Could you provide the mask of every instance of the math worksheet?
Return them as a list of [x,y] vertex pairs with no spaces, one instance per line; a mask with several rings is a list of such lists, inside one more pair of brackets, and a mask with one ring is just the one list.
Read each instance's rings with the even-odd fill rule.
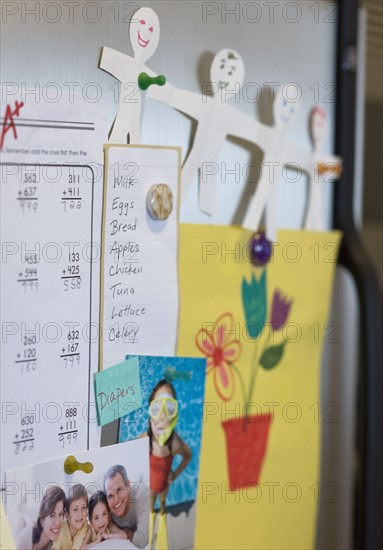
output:
[[81,94],[63,95],[58,103],[46,102],[43,97],[13,97],[3,91],[2,100],[6,97],[7,104],[2,103],[1,161],[1,236],[2,240],[1,293],[2,346],[1,351],[1,396],[2,402],[1,459],[2,471],[90,448],[100,442],[93,396],[93,373],[98,370],[100,243],[100,220],[102,200],[102,143],[107,139],[106,108],[103,100],[97,105],[87,102]]
[[1,210],[2,232],[1,295],[2,311],[1,390],[3,403],[1,441],[2,471],[97,447],[100,442],[100,430],[94,394],[94,373],[120,363],[130,354],[175,355],[178,317],[178,202],[180,179],[180,148],[106,145],[104,162],[103,144],[107,141],[106,106],[90,104],[80,94],[68,95],[57,104],[12,97],[4,107],[1,160]]

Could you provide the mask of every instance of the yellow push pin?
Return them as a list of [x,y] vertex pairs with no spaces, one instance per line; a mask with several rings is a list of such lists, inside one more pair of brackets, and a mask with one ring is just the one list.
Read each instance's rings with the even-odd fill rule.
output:
[[91,473],[93,471],[93,467],[92,463],[88,462],[81,463],[77,461],[77,460],[73,455],[69,455],[66,459],[64,463],[64,469],[65,473],[69,475],[74,473],[74,472],[78,470],[82,471],[87,474]]

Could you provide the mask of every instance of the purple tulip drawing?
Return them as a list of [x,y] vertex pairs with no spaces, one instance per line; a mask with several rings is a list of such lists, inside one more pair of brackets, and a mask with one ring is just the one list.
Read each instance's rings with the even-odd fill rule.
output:
[[279,290],[275,290],[272,303],[271,321],[271,325],[274,331],[277,331],[282,329],[286,323],[293,300],[288,301],[286,298],[284,298]]
[[[267,319],[269,318],[267,325],[275,331],[281,330],[285,326],[294,299],[288,299],[278,288],[274,291],[270,309],[267,298],[267,271],[265,267],[257,278],[253,272],[249,281],[243,276],[241,287],[241,293],[246,331],[246,342],[253,340],[254,343],[249,382],[247,389],[241,372],[236,363],[241,355],[242,345],[239,339],[232,337],[236,323],[232,312],[227,312],[219,316],[214,325],[219,328],[217,334],[209,332],[205,327],[201,329],[196,333],[195,342],[198,350],[207,357],[207,374],[213,373],[215,389],[221,401],[229,401],[234,397],[236,377],[239,381],[246,412],[252,400],[258,371],[262,368],[266,371],[273,371],[283,359],[286,341],[274,342],[274,336],[268,341],[263,337]],[[259,349],[259,339],[263,340],[262,349]]]
[[283,357],[286,341],[270,345],[265,344],[261,352],[258,350],[257,345],[258,337],[262,335],[266,320],[270,311],[269,323],[273,331],[281,330],[285,326],[293,300],[288,300],[278,288],[274,292],[271,307],[271,312],[267,305],[266,278],[266,268],[264,268],[261,276],[257,280],[253,272],[250,282],[243,278],[242,283],[242,299],[247,329],[248,337],[254,339],[254,349],[252,363],[252,371],[250,377],[249,388],[245,403],[251,402],[258,372],[260,367],[267,371],[271,371],[279,364]]

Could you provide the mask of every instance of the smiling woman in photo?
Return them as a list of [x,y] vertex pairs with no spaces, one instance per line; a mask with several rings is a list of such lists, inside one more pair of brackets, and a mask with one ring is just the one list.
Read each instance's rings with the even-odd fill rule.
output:
[[18,550],[48,550],[52,547],[52,543],[57,540],[64,520],[64,510],[66,498],[63,490],[58,486],[51,486],[45,491],[40,505],[38,518],[33,528],[27,527],[22,531],[18,540],[17,547]]

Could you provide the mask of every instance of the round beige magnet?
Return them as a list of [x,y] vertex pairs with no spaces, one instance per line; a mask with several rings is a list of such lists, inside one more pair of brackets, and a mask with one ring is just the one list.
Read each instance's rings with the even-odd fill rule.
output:
[[166,220],[170,215],[172,211],[173,207],[173,197],[172,192],[169,186],[162,183],[158,184],[152,185],[148,191],[147,196],[146,204],[148,213],[150,217],[156,220]]

